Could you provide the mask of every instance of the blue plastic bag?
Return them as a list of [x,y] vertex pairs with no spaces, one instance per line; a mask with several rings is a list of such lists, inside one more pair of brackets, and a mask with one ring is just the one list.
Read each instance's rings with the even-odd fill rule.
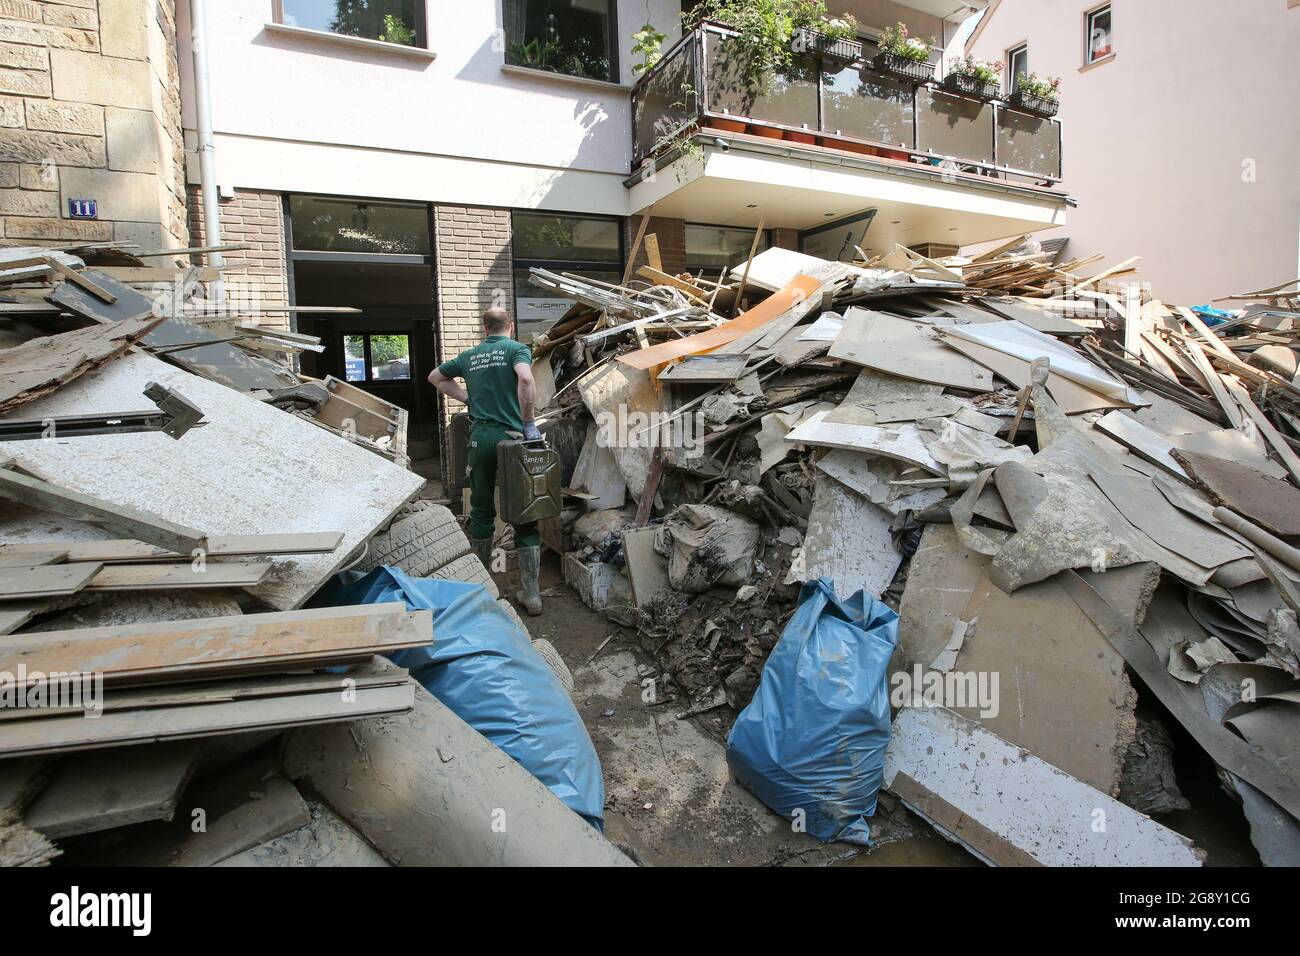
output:
[[785,817],[804,823],[805,831],[822,840],[869,844],[867,817],[874,815],[891,730],[887,668],[897,641],[898,616],[893,610],[860,591],[847,601],[839,601],[830,582],[824,579],[803,585],[798,608],[767,661],[753,700],[740,714],[728,737],[727,760],[734,776],[770,808]]
[[481,585],[463,582],[409,577],[398,568],[382,566],[349,583],[344,576],[337,576],[312,600],[312,606],[335,606],[404,601],[409,609],[432,609],[434,644],[390,654],[390,661],[404,668],[444,705],[528,770],[570,808],[601,829],[605,796],[601,767],[589,735],[567,692],[518,626]]

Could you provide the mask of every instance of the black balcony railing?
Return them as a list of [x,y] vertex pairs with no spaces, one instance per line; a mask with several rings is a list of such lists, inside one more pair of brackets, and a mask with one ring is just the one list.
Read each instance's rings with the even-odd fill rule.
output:
[[1061,122],[1015,109],[1000,101],[988,102],[954,93],[933,82],[917,82],[881,72],[871,66],[875,50],[867,43],[867,62],[847,64],[811,56],[798,59],[794,68],[759,89],[747,81],[743,53],[729,28],[705,23],[685,35],[633,88],[633,165],[666,149],[691,128],[723,129],[908,162],[922,163],[990,177],[1053,184],[1061,180]]

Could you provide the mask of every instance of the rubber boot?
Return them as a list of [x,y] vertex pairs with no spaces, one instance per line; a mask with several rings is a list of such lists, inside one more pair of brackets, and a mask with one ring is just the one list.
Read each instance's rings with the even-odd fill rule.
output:
[[480,560],[487,571],[491,573],[491,563],[493,539],[491,538],[483,539],[469,539],[474,553]]
[[542,605],[539,586],[541,546],[517,547],[517,561],[520,574],[522,589],[516,593],[516,600],[532,617],[542,614]]

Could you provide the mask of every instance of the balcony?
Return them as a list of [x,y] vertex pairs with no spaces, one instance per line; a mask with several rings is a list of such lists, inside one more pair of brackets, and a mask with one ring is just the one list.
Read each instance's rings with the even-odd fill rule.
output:
[[[938,83],[903,80],[873,69],[874,48],[866,43],[865,61],[848,64],[812,56],[800,59],[788,75],[776,75],[765,90],[756,90],[746,81],[743,58],[733,30],[717,24],[703,24],[684,37],[633,87],[633,174],[627,185],[635,190],[648,179],[664,180],[663,170],[678,163],[677,185],[684,186],[701,171],[691,169],[690,155],[704,151],[704,174],[722,174],[722,166],[736,165],[735,153],[764,153],[821,173],[834,170],[841,185],[821,190],[830,194],[846,186],[842,172],[858,168],[867,178],[891,175],[930,186],[930,195],[897,196],[897,183],[882,190],[868,184],[853,188],[860,209],[871,200],[897,198],[900,205],[949,207],[976,217],[983,211],[952,193],[953,189],[999,194],[1026,208],[1001,210],[1002,225],[974,229],[946,226],[962,237],[928,236],[929,241],[979,241],[975,233],[1039,229],[1062,224],[1067,197],[1061,186],[1061,123],[993,102],[957,95]],[[837,205],[832,201],[820,217],[854,213],[853,203]],[[670,187],[660,183],[658,190],[640,190],[647,199],[661,200]],[[933,191],[947,187],[946,199]],[[813,222],[789,223],[807,229]],[[754,176],[754,168],[735,175]]]

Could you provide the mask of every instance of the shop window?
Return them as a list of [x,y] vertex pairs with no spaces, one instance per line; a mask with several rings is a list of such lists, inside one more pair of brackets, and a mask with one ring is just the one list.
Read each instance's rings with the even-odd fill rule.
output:
[[275,0],[275,20],[282,24],[416,47],[426,47],[424,16],[425,0]]
[[503,0],[503,8],[507,64],[568,75],[612,82],[617,82],[614,36],[613,0]]
[[[754,230],[693,224],[686,224],[685,229],[685,263],[688,271],[697,274],[703,271],[706,277],[716,278],[716,274],[725,267],[730,268],[741,265],[747,260],[754,236]],[[769,247],[768,232],[764,231],[756,251],[761,252]]]
[[1093,63],[1113,55],[1112,18],[1112,8],[1108,5],[1087,14],[1086,63]]
[[345,380],[351,383],[369,383],[391,381],[410,381],[411,375],[409,335],[388,333],[344,334]]
[[430,254],[428,210],[424,204],[395,204],[295,195],[290,198],[293,250],[426,256]]
[[623,262],[621,220],[615,219],[517,211],[512,218],[515,306],[518,338],[526,343],[561,317],[575,301],[557,292],[540,287],[530,282],[530,269],[536,267],[559,273],[569,273],[597,282],[616,284],[620,282]]

